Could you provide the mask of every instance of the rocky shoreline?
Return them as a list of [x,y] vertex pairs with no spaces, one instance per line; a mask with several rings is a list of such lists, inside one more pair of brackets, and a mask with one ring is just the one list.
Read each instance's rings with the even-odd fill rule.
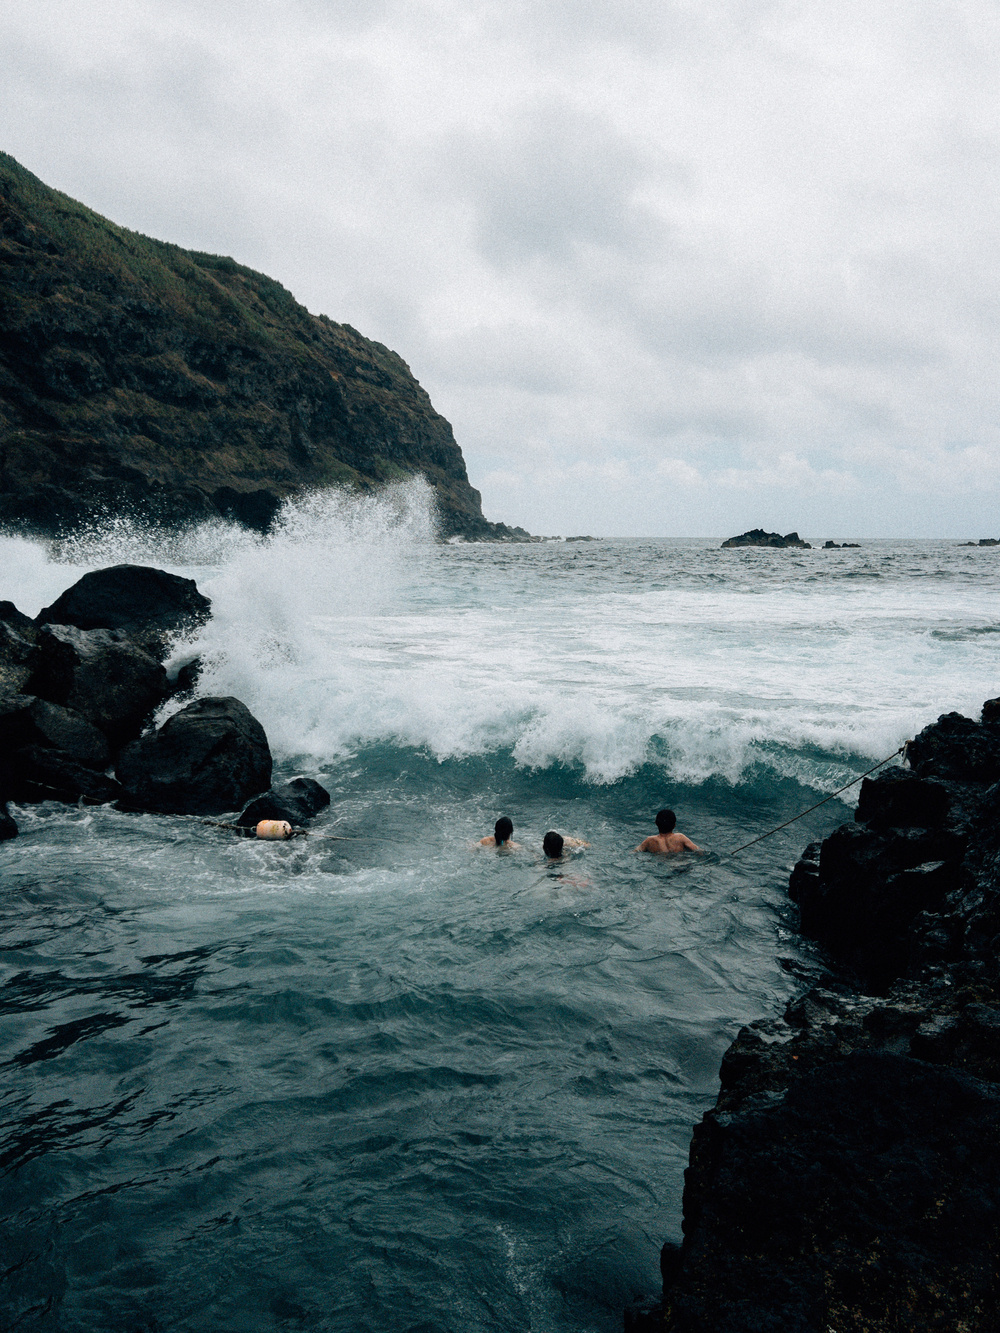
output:
[[[272,758],[265,730],[240,700],[230,697],[189,698],[199,671],[195,661],[169,679],[164,664],[173,643],[208,620],[211,605],[191,580],[145,566],[121,565],[87,574],[32,620],[9,602],[0,602],[0,841],[17,836],[18,828],[7,809],[8,802],[114,803],[128,811],[209,816],[241,811],[234,826],[252,832],[261,820],[276,820],[298,828],[330,802],[329,795],[315,781],[300,778],[272,789]],[[189,700],[157,728],[148,729],[156,710],[172,699]]]
[[801,930],[824,946],[831,969],[788,1006],[783,1017],[743,1028],[723,1058],[719,1099],[694,1130],[684,1192],[683,1245],[663,1247],[663,1296],[626,1311],[625,1329],[704,1333],[956,1333],[1000,1329],[997,1258],[1000,1237],[1000,700],[990,700],[978,722],[951,712],[923,730],[907,747],[907,765],[863,781],[854,820],[806,849],[792,873],[788,892],[801,909]]

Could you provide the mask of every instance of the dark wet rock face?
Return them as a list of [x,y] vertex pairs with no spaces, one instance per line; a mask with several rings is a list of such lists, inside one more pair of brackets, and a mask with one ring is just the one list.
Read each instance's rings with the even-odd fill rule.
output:
[[769,533],[761,529],[754,529],[728,539],[722,543],[722,549],[748,547],[812,549],[810,544],[800,539],[796,531],[783,536],[777,533]]
[[112,757],[106,736],[84,717],[60,706],[33,696],[20,694],[0,696],[0,746],[9,752],[27,745],[35,745],[60,750],[81,765],[98,770],[106,769]]
[[42,610],[36,620],[37,625],[55,624],[74,626],[83,630],[100,629],[120,630],[160,661],[170,641],[183,633],[193,631],[210,619],[211,603],[198,589],[194,581],[152,567],[129,565],[119,565],[87,573],[68,589],[50,606]]
[[38,632],[36,665],[27,686],[30,692],[80,714],[105,733],[114,749],[136,736],[155,708],[169,696],[169,687],[163,666],[119,630],[83,630],[63,625],[44,625]]
[[994,783],[1000,780],[1000,729],[982,725],[955,712],[940,716],[937,722],[926,727],[907,746],[907,758],[913,771],[923,777],[935,777],[964,782]]
[[37,632],[34,623],[9,601],[1,601],[0,606],[0,692],[17,692],[24,688],[31,674]]
[[239,809],[253,794],[269,788],[272,765],[271,755],[263,728],[242,703],[230,697],[199,699],[172,716],[156,732],[146,735],[125,749],[119,757],[115,773],[126,791],[128,804],[133,808],[175,814],[220,814]]
[[815,1333],[827,1329],[986,1329],[996,1310],[995,1213],[1000,1191],[1000,1092],[995,1086],[952,1069],[931,1067],[904,1056],[885,1052],[860,1054],[818,1068],[772,1100],[765,1097],[734,1114],[707,1118],[696,1132],[687,1179],[685,1208],[691,1236],[686,1258],[692,1277],[675,1296],[675,1328],[727,1333],[771,1330],[775,1333]]
[[437,412],[401,357],[349,327],[306,311],[278,282],[224,257],[190,251],[126,231],[45,185],[6,154],[0,154],[0,258],[2,262],[3,373],[0,377],[0,434],[5,442],[0,484],[0,522],[57,537],[83,524],[124,512],[173,526],[222,516],[260,531],[268,529],[285,498],[333,485],[366,490],[417,475],[425,476],[435,493],[443,534],[479,539],[524,539],[528,534],[486,521],[449,423]]
[[17,750],[11,758],[14,770],[7,787],[7,793],[12,800],[24,802],[40,802],[50,800],[74,803],[82,799],[86,804],[103,804],[119,799],[124,794],[120,784],[105,774],[79,762],[69,754],[57,748],[37,745],[27,745]]
[[305,778],[295,778],[257,797],[246,805],[236,822],[242,827],[254,827],[262,820],[283,820],[295,826],[301,826],[330,804],[330,795],[316,780]]
[[665,1248],[663,1299],[629,1314],[630,1328],[690,1333],[943,1333],[1000,1330],[996,1255],[1000,1250],[1000,787],[994,776],[1000,704],[984,705],[982,723],[948,713],[908,746],[910,770],[890,770],[862,784],[855,820],[807,848],[791,874],[790,895],[800,904],[803,929],[823,945],[836,969],[790,1004],[782,1019],[763,1020],[742,1029],[722,1060],[719,1101],[695,1131],[685,1186],[683,1246]]

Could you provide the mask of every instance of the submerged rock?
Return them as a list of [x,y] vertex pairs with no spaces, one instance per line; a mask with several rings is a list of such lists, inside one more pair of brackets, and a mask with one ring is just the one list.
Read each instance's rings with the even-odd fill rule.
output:
[[153,567],[123,564],[87,573],[69,588],[50,606],[42,610],[37,618],[37,625],[55,624],[74,626],[82,630],[103,629],[120,630],[161,661],[169,642],[183,632],[189,632],[207,621],[211,613],[211,602],[198,589],[195,582]]
[[273,764],[264,728],[240,701],[226,696],[196,700],[172,716],[156,732],[148,734],[126,748],[119,757],[116,772],[131,807],[165,813],[214,815],[239,809],[252,795],[268,788]]
[[96,629],[84,630],[69,626],[49,624],[39,629],[37,662],[29,682],[30,692],[80,714],[106,734],[113,749],[137,736],[152,711],[170,695],[164,667],[119,630]]
[[728,539],[722,543],[722,549],[746,547],[813,549],[810,544],[800,539],[797,532],[792,532],[784,536],[777,533],[769,533],[761,529],[754,529]]
[[301,826],[330,804],[330,795],[319,783],[312,779],[299,777],[278,786],[255,798],[246,806],[239,816],[237,822],[241,827],[254,827],[263,819],[285,821],[294,826]]

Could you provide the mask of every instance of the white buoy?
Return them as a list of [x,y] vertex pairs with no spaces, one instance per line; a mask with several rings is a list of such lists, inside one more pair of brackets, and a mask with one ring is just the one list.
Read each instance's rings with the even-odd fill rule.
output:
[[256,827],[256,834],[258,838],[268,840],[284,840],[292,837],[292,828],[289,822],[282,820],[265,819],[260,821]]

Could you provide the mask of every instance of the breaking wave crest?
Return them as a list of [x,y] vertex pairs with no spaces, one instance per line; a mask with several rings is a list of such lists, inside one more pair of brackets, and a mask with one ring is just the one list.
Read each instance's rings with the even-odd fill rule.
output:
[[[436,542],[433,491],[421,478],[367,496],[329,489],[285,504],[273,532],[262,537],[221,521],[165,533],[121,518],[56,545],[2,537],[6,595],[33,614],[87,569],[120,562],[151,563],[194,578],[213,601],[213,620],[193,639],[176,645],[171,668],[199,657],[203,667],[197,693],[238,696],[262,720],[277,756],[318,770],[365,747],[391,745],[446,761],[498,753],[526,769],[571,769],[592,785],[614,783],[650,764],[676,783],[697,784],[718,777],[734,785],[767,773],[827,791],[891,752],[946,705],[974,712],[992,682],[987,613],[956,616],[956,602],[909,582],[904,606],[886,554],[887,579],[844,591],[843,574],[818,587],[817,572],[778,562],[748,572],[705,547],[656,545],[600,548],[443,546]],[[993,588],[966,595],[993,598]]]

